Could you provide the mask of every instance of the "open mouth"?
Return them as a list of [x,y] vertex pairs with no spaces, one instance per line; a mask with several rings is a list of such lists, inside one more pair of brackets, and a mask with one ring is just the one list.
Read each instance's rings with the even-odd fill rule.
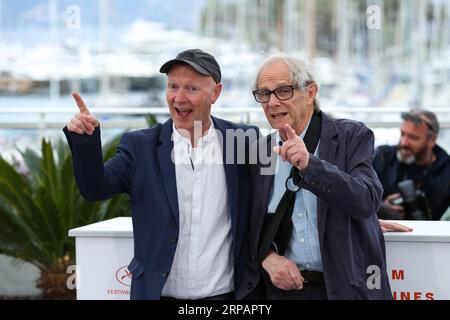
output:
[[191,109],[183,109],[175,107],[174,109],[178,115],[182,117],[186,117],[190,115],[191,114],[193,110]]
[[287,114],[286,112],[283,112],[279,113],[271,114],[271,117],[276,120],[284,118]]

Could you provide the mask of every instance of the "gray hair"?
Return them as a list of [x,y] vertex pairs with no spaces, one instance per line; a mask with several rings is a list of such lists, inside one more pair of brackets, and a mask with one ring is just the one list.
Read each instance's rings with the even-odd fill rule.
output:
[[[298,85],[302,91],[304,91],[303,87],[305,84],[316,83],[312,72],[309,66],[306,62],[302,60],[287,54],[276,54],[266,58],[257,69],[256,76],[254,80],[253,86],[253,90],[258,90],[257,84],[261,73],[263,69],[269,65],[279,61],[284,62],[288,66],[291,80],[293,85]],[[319,102],[316,96],[313,102],[315,112],[320,110]]]
[[412,110],[408,112],[402,112],[401,116],[403,120],[409,120],[413,122],[414,124],[418,125],[417,121],[424,121],[426,124],[428,128],[428,136],[430,137],[434,135],[435,134],[439,134],[440,128],[440,126],[436,116],[435,113],[427,110],[419,110],[415,109],[417,110]]

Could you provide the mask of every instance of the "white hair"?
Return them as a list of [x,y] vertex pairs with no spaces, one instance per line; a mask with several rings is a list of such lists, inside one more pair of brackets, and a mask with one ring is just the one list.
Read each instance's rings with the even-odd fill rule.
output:
[[[258,83],[259,77],[264,68],[273,63],[280,61],[284,62],[288,67],[290,74],[290,79],[293,85],[298,85],[301,91],[305,90],[302,88],[307,84],[314,83],[316,82],[314,78],[313,74],[308,64],[304,61],[300,59],[290,55],[286,54],[275,54],[266,58],[257,69],[256,76],[254,80],[253,86],[254,90],[258,89]],[[317,112],[319,109],[319,104],[316,96],[313,102],[314,108]]]

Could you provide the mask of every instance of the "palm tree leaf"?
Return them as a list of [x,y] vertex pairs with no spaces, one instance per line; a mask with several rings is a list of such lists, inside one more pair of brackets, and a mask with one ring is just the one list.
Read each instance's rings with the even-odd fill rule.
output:
[[120,141],[122,134],[115,136],[103,145],[103,160],[106,161],[113,157],[115,155],[117,147]]
[[59,218],[64,229],[67,230],[72,226],[76,225],[77,215],[77,208],[79,207],[76,202],[80,201],[80,198],[76,184],[73,174],[72,163],[70,156],[66,154],[64,159],[61,159],[59,165],[59,179],[64,185],[60,190],[59,196],[61,199],[60,205]]
[[99,213],[99,220],[105,220],[113,218],[119,216],[130,216],[131,212],[131,206],[129,196],[125,194],[120,195],[116,196],[111,199],[107,202],[103,203],[103,205]]
[[59,178],[57,173],[57,169],[53,153],[53,150],[50,143],[43,139],[42,142],[42,158],[41,162],[42,178],[41,183],[47,190],[54,202],[57,203],[62,199],[58,197],[60,183]]
[[[36,265],[41,265],[41,263],[47,263],[46,259],[42,259],[42,256],[40,246],[35,245],[36,241],[29,241],[33,238],[36,238],[36,236],[18,215],[14,213],[12,208],[10,208],[4,203],[0,202],[0,221],[3,221],[0,225],[0,251],[11,256],[24,259],[33,263]],[[37,260],[34,263],[33,260]]]
[[[67,145],[60,142],[54,150],[47,140],[42,140],[41,149],[41,156],[29,149],[21,154],[32,176],[28,177],[20,174],[15,168],[0,157],[0,252],[32,263],[48,275],[49,270],[60,270],[74,259],[75,253],[75,239],[67,237],[69,229],[130,213],[130,203],[127,195],[119,195],[107,201],[99,202],[91,202],[84,200],[78,190],[73,172],[70,150]],[[106,160],[114,154],[120,138],[117,136],[105,145],[103,154]]]
[[7,245],[15,244],[20,243],[27,240],[28,236],[28,229],[24,227],[21,219],[14,213],[12,209],[2,202],[0,202],[0,221],[3,221],[0,225],[0,247]]
[[23,198],[25,194],[31,194],[32,190],[29,184],[26,180],[26,178],[19,174],[13,166],[8,163],[2,158],[0,156],[0,185],[3,192],[1,193],[4,199],[8,199],[9,202],[19,209],[24,209],[24,200]]
[[33,150],[29,148],[26,148],[24,152],[22,152],[18,150],[22,157],[24,161],[26,166],[28,169],[32,179],[34,179],[33,184],[37,184],[36,182],[38,181],[40,174],[40,165],[41,157]]

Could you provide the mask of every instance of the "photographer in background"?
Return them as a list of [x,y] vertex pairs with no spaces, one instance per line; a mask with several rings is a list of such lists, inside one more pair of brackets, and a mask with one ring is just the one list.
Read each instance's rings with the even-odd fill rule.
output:
[[376,149],[373,165],[384,189],[383,203],[378,213],[379,218],[385,219],[424,220],[439,220],[450,204],[450,159],[448,154],[436,144],[439,132],[439,124],[435,114],[421,109],[401,114],[403,122],[400,128],[401,134],[398,146],[381,146]]

